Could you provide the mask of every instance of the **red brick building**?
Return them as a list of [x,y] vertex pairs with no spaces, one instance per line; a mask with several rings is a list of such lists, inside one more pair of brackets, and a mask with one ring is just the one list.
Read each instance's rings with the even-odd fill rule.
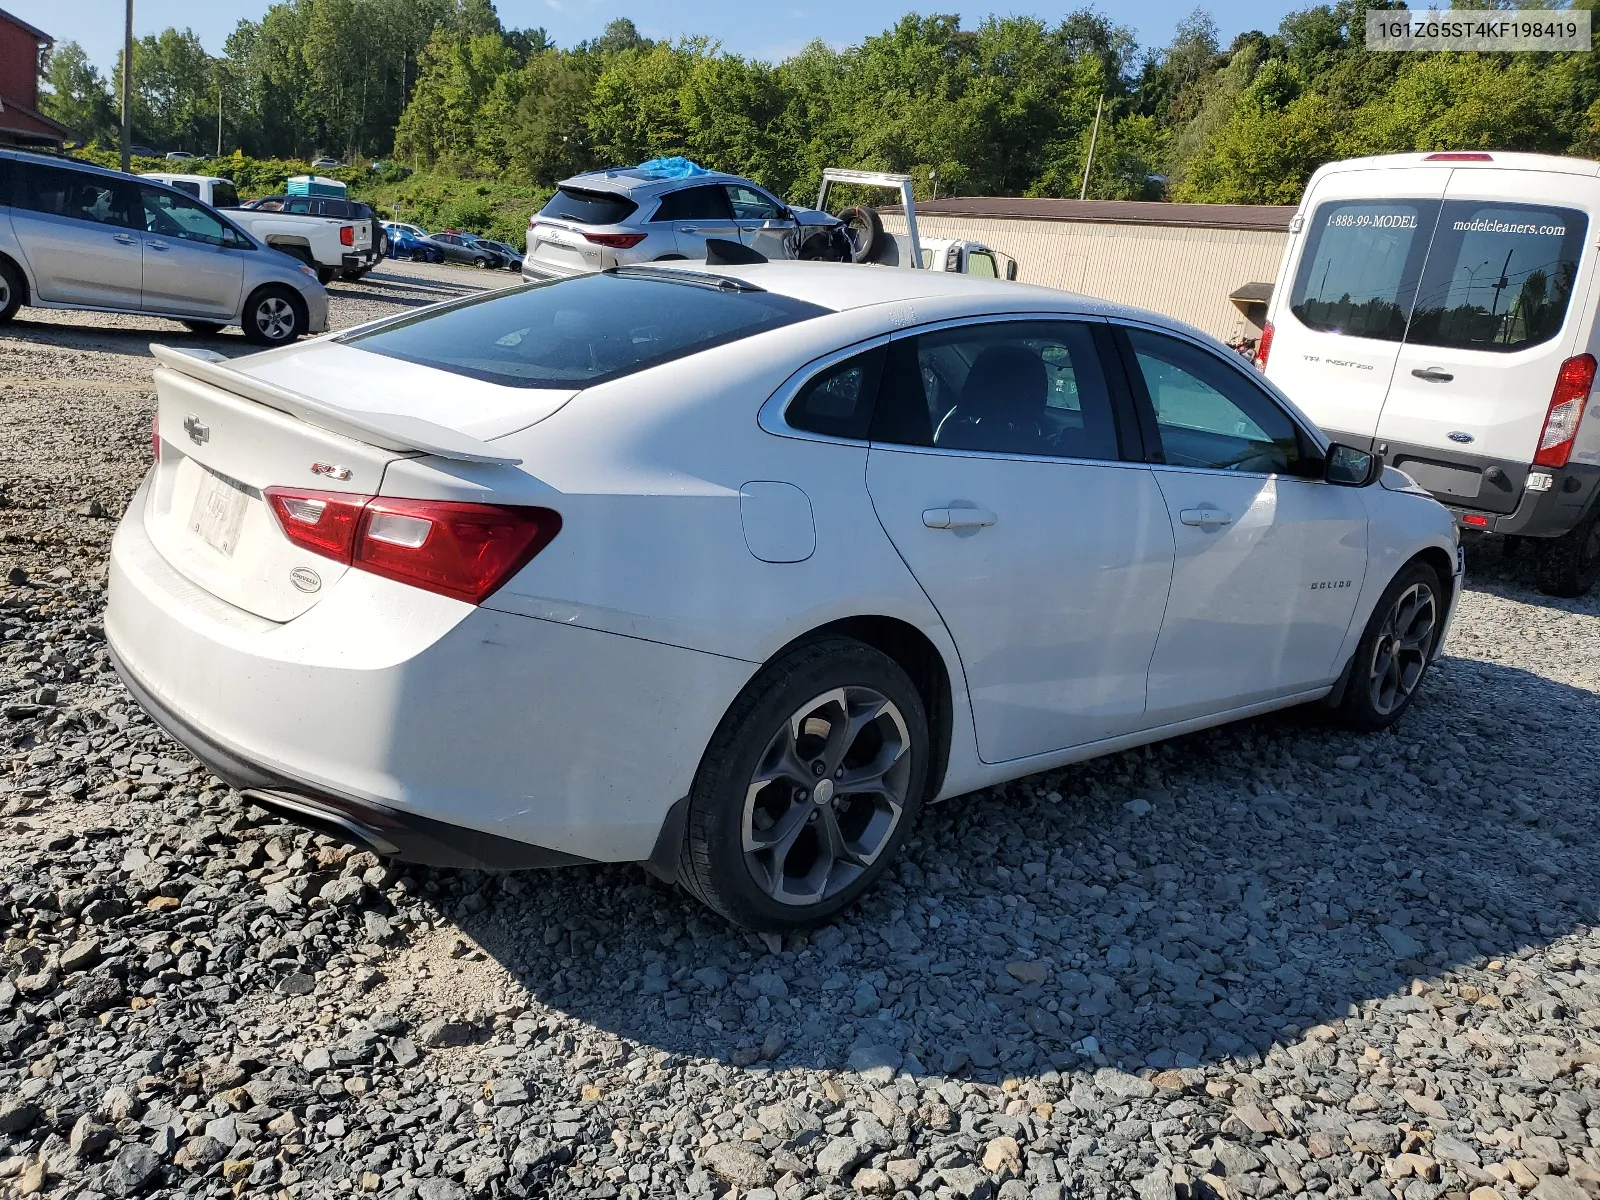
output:
[[59,151],[71,132],[38,112],[39,79],[42,56],[53,43],[53,37],[0,9],[0,145]]

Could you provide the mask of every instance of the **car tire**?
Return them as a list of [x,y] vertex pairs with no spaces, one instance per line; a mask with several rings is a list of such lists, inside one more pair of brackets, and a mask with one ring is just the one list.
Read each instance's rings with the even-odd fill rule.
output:
[[1413,560],[1398,572],[1376,604],[1351,661],[1337,713],[1339,723],[1357,731],[1376,732],[1392,726],[1413,702],[1433,655],[1445,622],[1447,594],[1436,571],[1421,560]]
[[251,294],[244,307],[241,324],[246,338],[256,344],[268,346],[284,345],[296,340],[306,329],[308,318],[302,299],[289,288],[268,284]]
[[[766,666],[748,683],[722,720],[699,766],[689,799],[677,876],[687,891],[738,926],[777,933],[812,926],[852,905],[896,858],[919,813],[930,761],[929,724],[921,696],[904,670],[883,653],[849,638],[826,638],[797,647]],[[855,732],[834,742],[831,731],[855,725]]]
[[478,269],[487,269],[490,265],[489,260],[485,257],[480,255],[473,258],[473,266]]
[[839,214],[850,249],[850,260],[857,263],[872,261],[877,254],[886,235],[879,214],[872,206],[858,205],[846,209]]
[[224,327],[223,323],[199,320],[182,320],[182,324],[193,333],[200,335],[214,335],[221,332]]
[[802,261],[815,261],[845,263],[851,262],[853,255],[852,243],[841,228],[831,228],[812,233],[798,248],[797,258]]
[[26,285],[20,271],[10,262],[0,256],[0,325],[10,321],[22,304],[26,293]]
[[1574,598],[1586,595],[1600,578],[1600,503],[1595,503],[1573,528],[1560,537],[1547,541],[1540,549],[1536,569],[1536,583],[1541,592],[1554,597]]
[[329,283],[333,281],[337,273],[337,269],[333,268],[319,266],[315,268],[318,282],[325,286]]

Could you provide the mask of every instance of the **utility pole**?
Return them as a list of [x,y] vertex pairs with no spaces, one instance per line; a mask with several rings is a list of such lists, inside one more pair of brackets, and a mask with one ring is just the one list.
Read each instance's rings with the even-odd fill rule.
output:
[[125,0],[125,15],[124,47],[121,95],[121,168],[124,173],[130,172],[131,114],[131,86],[133,47],[133,0]]
[[221,59],[216,62],[217,80],[218,110],[216,158],[220,159],[222,155],[223,101]]
[[1103,94],[1097,102],[1097,110],[1092,130],[1090,147],[1087,156],[1080,189],[1080,200],[1086,199],[1087,184],[1095,151],[1103,104]]

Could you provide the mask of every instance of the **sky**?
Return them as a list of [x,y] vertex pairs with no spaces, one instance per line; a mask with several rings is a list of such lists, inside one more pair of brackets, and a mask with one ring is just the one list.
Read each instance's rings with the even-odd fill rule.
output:
[[[1052,5],[1025,0],[997,9],[992,0],[920,0],[642,0],[496,0],[505,27],[544,27],[559,46],[568,46],[598,35],[612,18],[630,17],[645,36],[658,39],[702,33],[720,41],[726,51],[773,61],[786,57],[817,37],[840,47],[885,29],[907,11],[960,12],[965,27],[973,27],[990,11],[1056,20],[1085,1],[1070,0]],[[104,74],[109,76],[122,40],[124,0],[0,0],[0,7],[62,41],[77,40]],[[134,36],[156,33],[169,26],[193,28],[208,51],[217,55],[239,19],[260,19],[270,0],[135,0]],[[1142,46],[1159,48],[1169,41],[1176,25],[1196,7],[1197,0],[1143,0],[1139,4],[1097,0],[1089,5],[1135,31]],[[1211,3],[1198,0],[1216,19],[1224,46],[1238,32],[1254,28],[1273,31],[1284,14],[1309,6],[1315,0],[1217,0]]]

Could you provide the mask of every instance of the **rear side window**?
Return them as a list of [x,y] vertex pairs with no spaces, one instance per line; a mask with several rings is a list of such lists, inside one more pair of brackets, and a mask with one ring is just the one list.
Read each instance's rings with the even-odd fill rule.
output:
[[1583,212],[1550,206],[1479,201],[1446,201],[1435,233],[1406,341],[1429,346],[1509,352],[1550,340],[1559,332],[1568,306],[1583,247],[1587,221]]
[[733,217],[724,188],[717,186],[701,186],[684,189],[666,194],[661,199],[657,212],[650,218],[654,222],[665,222],[687,220],[728,220]]
[[1390,341],[1402,341],[1439,209],[1436,200],[1401,199],[1377,201],[1332,201],[1317,206],[1310,221],[1306,248],[1302,255],[1291,294],[1291,312],[1311,329]]
[[174,188],[194,198],[198,199],[200,195],[200,188],[198,183],[193,181],[186,181],[174,180],[169,184]]
[[233,184],[225,181],[214,182],[212,189],[212,202],[215,207],[222,208],[230,208],[239,206],[239,197]]
[[989,453],[1113,460],[1120,457],[1112,403],[1094,339],[1085,324],[1068,321],[977,322],[893,342],[878,414],[871,432],[874,441]]
[[584,388],[828,312],[822,307],[772,293],[671,278],[672,271],[608,272],[507,290],[426,312],[345,340],[360,349],[494,383],[529,388]]
[[638,206],[631,200],[618,194],[562,187],[558,189],[539,215],[591,225],[610,225],[620,223],[634,212]]
[[116,179],[72,170],[19,161],[15,207],[54,216],[101,224],[130,227],[135,224],[132,214],[132,188]]
[[881,345],[828,367],[808,381],[788,406],[785,413],[786,422],[795,429],[846,439],[866,440],[869,433],[885,351]]

